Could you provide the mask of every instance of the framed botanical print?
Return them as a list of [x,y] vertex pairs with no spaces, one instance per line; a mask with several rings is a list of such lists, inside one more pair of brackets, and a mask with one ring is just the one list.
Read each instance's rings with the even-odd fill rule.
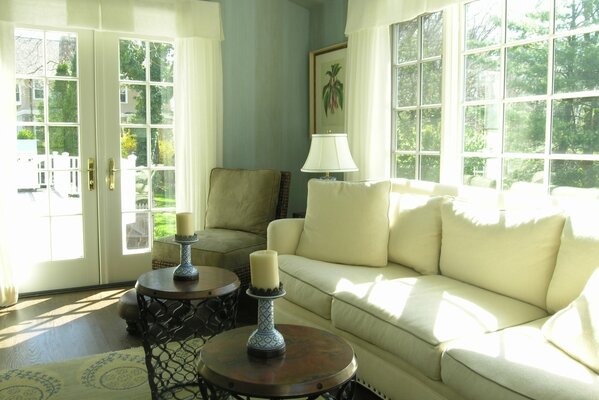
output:
[[345,123],[346,91],[345,87],[346,77],[346,62],[347,42],[310,52],[309,57],[309,69],[310,127],[309,134],[342,133],[346,132]]

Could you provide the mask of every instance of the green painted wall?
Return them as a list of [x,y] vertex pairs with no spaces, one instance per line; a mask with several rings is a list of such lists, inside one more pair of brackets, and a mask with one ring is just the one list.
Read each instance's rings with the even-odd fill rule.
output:
[[223,165],[229,168],[269,168],[292,171],[289,213],[304,211],[306,206],[307,180],[313,176],[300,171],[309,151],[308,118],[308,55],[309,51],[344,41],[344,30],[347,8],[347,0],[327,0],[310,8],[303,7],[289,0],[220,0],[225,40],[222,44],[224,97],[224,156]]

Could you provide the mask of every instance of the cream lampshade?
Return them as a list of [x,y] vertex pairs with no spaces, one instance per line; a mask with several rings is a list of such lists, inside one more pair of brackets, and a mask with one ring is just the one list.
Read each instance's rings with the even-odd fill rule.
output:
[[346,134],[329,133],[331,134],[316,134],[312,135],[312,140],[308,156],[301,170],[302,172],[317,173],[325,173],[324,179],[336,179],[330,176],[330,172],[344,172],[357,171],[358,169],[352,158]]

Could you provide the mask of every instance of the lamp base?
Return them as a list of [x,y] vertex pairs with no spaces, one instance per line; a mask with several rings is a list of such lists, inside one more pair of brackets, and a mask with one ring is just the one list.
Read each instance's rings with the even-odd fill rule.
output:
[[337,180],[335,176],[331,175],[324,175],[318,178],[321,180],[334,181],[336,181]]

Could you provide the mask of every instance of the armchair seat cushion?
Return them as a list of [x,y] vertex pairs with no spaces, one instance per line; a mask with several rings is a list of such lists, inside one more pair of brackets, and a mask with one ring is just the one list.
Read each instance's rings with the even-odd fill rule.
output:
[[[233,270],[239,274],[237,270],[241,267],[249,267],[249,254],[257,250],[266,249],[266,238],[260,235],[242,231],[223,229],[208,229],[196,232],[199,240],[191,246],[191,260],[193,265],[208,266],[216,266]],[[152,254],[153,259],[165,263],[176,265],[180,263],[180,245],[174,241],[174,235],[157,239],[155,239]],[[244,277],[240,275],[240,279],[244,285]]]

